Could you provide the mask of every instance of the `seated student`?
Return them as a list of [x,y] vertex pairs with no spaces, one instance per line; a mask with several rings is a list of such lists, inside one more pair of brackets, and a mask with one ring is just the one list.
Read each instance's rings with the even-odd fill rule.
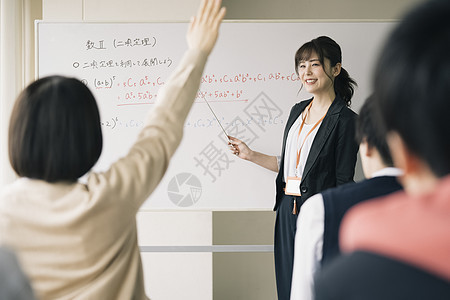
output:
[[5,300],[31,300],[35,299],[34,294],[29,281],[25,274],[24,274],[20,265],[14,252],[9,249],[5,247],[0,247],[0,299]]
[[335,188],[329,189],[308,199],[302,207],[298,218],[295,245],[294,267],[291,294],[291,299],[307,300],[313,298],[313,275],[321,266],[325,265],[339,254],[338,234],[341,221],[347,210],[354,205],[361,202],[397,191],[401,189],[396,177],[402,174],[400,170],[392,167],[392,159],[385,139],[376,124],[373,114],[373,101],[369,97],[362,107],[356,125],[356,140],[360,146],[359,149],[364,173],[367,179],[357,183],[351,183]]
[[316,280],[315,287],[315,299],[320,300],[391,300],[432,300],[446,300],[450,299],[450,285],[449,281],[416,267],[411,264],[372,252],[358,250],[349,254],[338,258],[323,269],[324,270]]
[[[394,164],[404,171],[401,181],[405,192],[366,202],[352,208],[343,220],[340,237],[341,249],[347,253],[359,251],[334,262],[317,277],[316,287],[317,299],[373,299],[369,294],[376,289],[379,299],[450,299],[450,125],[449,121],[450,103],[450,21],[450,0],[433,0],[422,4],[408,14],[391,34],[380,56],[374,78],[375,100],[379,118],[385,129]],[[404,272],[394,270],[400,263],[416,270],[407,277]],[[373,262],[382,256],[385,266],[389,259],[391,267],[383,267]],[[381,286],[377,285],[383,277],[396,279]],[[377,266],[377,271],[366,269],[366,265]],[[361,251],[368,262],[361,263]],[[437,286],[441,287],[439,296],[434,293]],[[357,289],[353,286],[366,286],[367,290]],[[420,297],[419,292],[432,295]],[[419,271],[421,280],[416,275]],[[332,284],[339,281],[339,285]]]
[[179,65],[159,93],[157,102],[150,112],[142,130],[126,156],[113,163],[106,172],[88,174],[86,184],[80,183],[78,179],[91,169],[100,155],[102,142],[99,114],[94,97],[87,87],[78,80],[59,76],[47,77],[34,82],[21,93],[14,106],[10,124],[9,147],[10,160],[14,169],[21,178],[3,190],[0,197],[0,241],[16,251],[39,299],[146,299],[140,253],[137,242],[136,215],[140,206],[149,196],[161,180],[176,149],[181,141],[184,123],[196,96],[205,64],[218,36],[218,32],[225,10],[217,0],[204,0],[187,33],[188,49]]

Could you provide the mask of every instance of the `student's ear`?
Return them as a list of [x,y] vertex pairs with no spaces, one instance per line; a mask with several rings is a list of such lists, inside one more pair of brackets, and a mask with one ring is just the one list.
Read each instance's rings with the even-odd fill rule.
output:
[[359,148],[359,152],[361,160],[361,164],[363,172],[365,178],[369,178],[371,177],[372,169],[370,159],[371,155],[371,151],[369,146],[366,140],[364,138],[360,143]]
[[420,162],[418,158],[409,150],[401,137],[397,132],[389,132],[387,136],[387,140],[390,151],[394,164],[394,166],[402,170],[403,170],[405,176],[413,174],[417,172],[420,167]]
[[363,157],[370,157],[372,152],[371,147],[370,147],[365,139],[363,139],[360,143],[359,148],[360,156]]

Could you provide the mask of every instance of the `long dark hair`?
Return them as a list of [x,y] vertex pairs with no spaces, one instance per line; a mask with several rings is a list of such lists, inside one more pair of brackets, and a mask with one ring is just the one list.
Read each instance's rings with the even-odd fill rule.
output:
[[[302,45],[297,51],[295,55],[295,70],[298,76],[298,68],[301,61],[309,60],[313,52],[317,54],[321,65],[324,66],[324,58],[328,59],[332,67],[338,63],[342,63],[342,54],[340,46],[332,39],[326,36],[320,36]],[[334,92],[338,95],[346,102],[347,106],[351,106],[351,99],[354,93],[354,90],[357,85],[356,81],[350,77],[348,72],[341,66],[341,73],[335,78],[334,85]],[[331,78],[331,76],[327,74]]]

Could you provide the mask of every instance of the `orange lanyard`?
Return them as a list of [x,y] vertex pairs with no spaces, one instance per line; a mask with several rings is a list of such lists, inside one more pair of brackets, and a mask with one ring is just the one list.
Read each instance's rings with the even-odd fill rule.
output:
[[[308,137],[311,133],[320,123],[324,118],[326,116],[326,112],[323,117],[317,121],[313,127],[311,129],[306,135],[297,152],[296,169],[296,173],[298,168],[300,158],[300,154],[303,147]],[[305,110],[306,112],[304,115],[298,134],[297,139],[298,140],[301,132],[305,123],[306,118],[312,105],[312,100],[311,102]]]

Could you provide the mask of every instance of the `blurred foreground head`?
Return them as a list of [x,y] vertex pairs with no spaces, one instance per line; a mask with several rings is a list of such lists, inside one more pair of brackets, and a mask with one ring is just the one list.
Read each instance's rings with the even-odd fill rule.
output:
[[394,30],[381,50],[374,76],[374,89],[378,115],[387,134],[394,133],[400,137],[408,150],[415,156],[425,163],[436,177],[442,177],[450,173],[450,20],[450,0],[432,0],[418,6],[409,13]]

